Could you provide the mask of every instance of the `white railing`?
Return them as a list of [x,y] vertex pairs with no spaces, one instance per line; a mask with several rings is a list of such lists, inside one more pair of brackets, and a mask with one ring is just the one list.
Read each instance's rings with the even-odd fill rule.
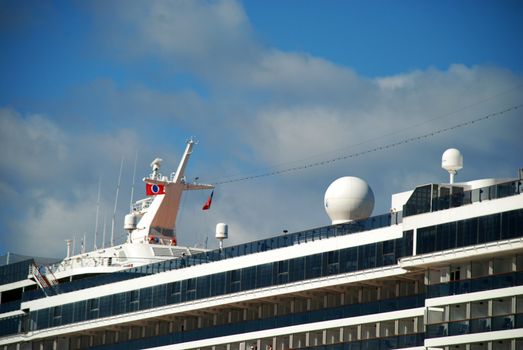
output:
[[81,257],[69,259],[63,261],[59,263],[48,266],[50,272],[55,273],[67,271],[79,268],[92,267],[106,266],[110,266],[119,259],[118,258],[104,257],[87,257]]
[[138,201],[133,204],[132,210],[138,212],[140,212],[148,208],[151,204],[153,200],[153,197],[149,197],[151,198],[146,198]]

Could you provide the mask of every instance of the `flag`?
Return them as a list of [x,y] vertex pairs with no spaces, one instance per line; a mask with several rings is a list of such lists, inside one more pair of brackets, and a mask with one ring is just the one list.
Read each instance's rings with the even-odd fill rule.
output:
[[165,194],[165,186],[163,185],[146,183],[146,195],[150,196],[153,195]]
[[210,209],[211,205],[214,192],[213,190],[211,193],[211,194],[205,203],[202,208],[202,210],[206,210]]

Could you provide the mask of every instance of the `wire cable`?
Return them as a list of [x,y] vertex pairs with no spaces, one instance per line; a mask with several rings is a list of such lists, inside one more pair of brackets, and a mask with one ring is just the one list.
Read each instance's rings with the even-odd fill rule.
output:
[[235,178],[228,180],[213,182],[213,185],[220,185],[250,180],[260,178],[279,175],[283,174],[327,165],[336,162],[348,159],[360,157],[368,154],[382,151],[397,147],[402,145],[420,141],[441,134],[457,129],[470,126],[477,123],[496,117],[502,116],[509,112],[516,110],[523,107],[523,104],[519,104],[484,116],[448,127],[436,130],[432,132],[408,138],[395,142],[365,150],[321,161],[314,162],[306,164],[254,175]]

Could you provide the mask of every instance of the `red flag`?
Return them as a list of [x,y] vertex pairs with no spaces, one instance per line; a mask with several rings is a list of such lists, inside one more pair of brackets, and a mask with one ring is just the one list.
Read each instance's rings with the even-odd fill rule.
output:
[[153,195],[165,194],[165,186],[163,185],[146,183],[146,195],[150,196]]
[[213,190],[211,193],[211,194],[205,203],[202,208],[202,210],[206,210],[210,209],[211,205],[214,192]]

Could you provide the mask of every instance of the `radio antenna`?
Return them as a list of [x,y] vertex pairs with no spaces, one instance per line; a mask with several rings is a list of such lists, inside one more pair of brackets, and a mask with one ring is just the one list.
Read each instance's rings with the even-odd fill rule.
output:
[[103,218],[103,226],[102,243],[102,248],[106,249],[105,248],[106,232],[106,214],[104,211]]
[[114,237],[115,219],[116,215],[117,205],[118,201],[119,191],[121,181],[122,169],[123,169],[124,157],[122,157],[121,162],[120,169],[117,186],[116,191],[115,203],[114,208],[112,219],[111,230],[111,246],[115,246]]
[[96,208],[95,230],[94,233],[94,250],[97,250],[98,229],[99,217],[100,202],[101,190],[101,176],[99,176],[98,187],[97,203]]
[[136,170],[137,163],[138,151],[136,150],[135,154],[134,165],[133,174],[131,191],[130,204],[130,212],[134,211],[133,210],[133,198],[135,186],[135,182]]

